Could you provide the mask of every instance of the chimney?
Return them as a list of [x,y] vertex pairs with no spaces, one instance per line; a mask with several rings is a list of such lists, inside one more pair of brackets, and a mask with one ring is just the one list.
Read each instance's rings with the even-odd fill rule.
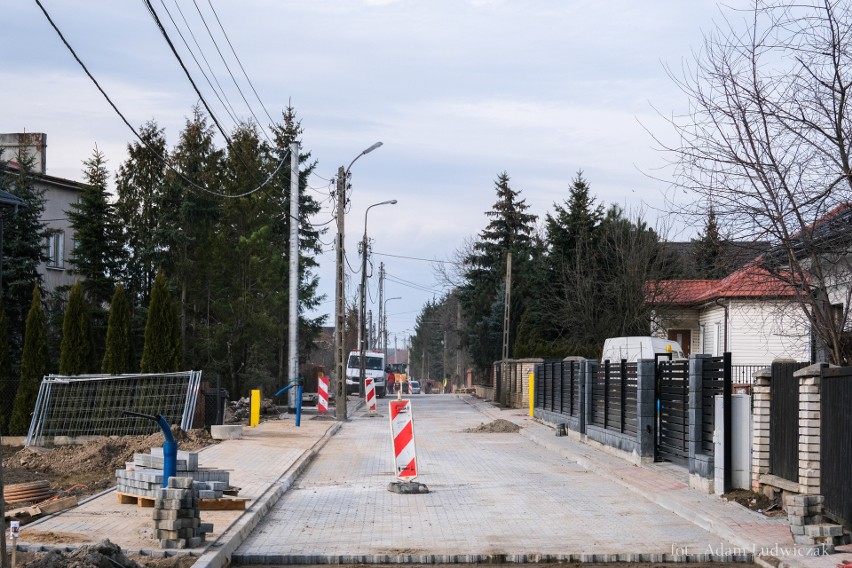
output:
[[46,174],[46,133],[7,133],[5,134],[0,134],[0,150],[2,150],[2,160],[10,162],[20,162],[22,155],[26,155],[33,159],[33,163],[32,168],[35,173]]

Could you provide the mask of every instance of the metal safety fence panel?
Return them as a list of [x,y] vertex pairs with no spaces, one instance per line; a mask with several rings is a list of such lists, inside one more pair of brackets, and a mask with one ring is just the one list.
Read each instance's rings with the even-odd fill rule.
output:
[[87,436],[142,435],[149,434],[160,430],[154,421],[122,414],[126,410],[154,416],[161,415],[171,424],[175,424],[188,431],[192,426],[201,380],[201,371],[186,372],[124,375],[46,376],[41,383],[26,441],[27,446],[40,446],[57,436]]

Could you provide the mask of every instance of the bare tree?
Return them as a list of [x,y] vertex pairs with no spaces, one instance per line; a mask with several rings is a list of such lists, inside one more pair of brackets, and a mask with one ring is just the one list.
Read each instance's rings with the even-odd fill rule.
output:
[[688,114],[670,120],[680,138],[678,145],[661,145],[671,153],[676,188],[696,195],[701,215],[710,205],[731,236],[750,241],[766,240],[773,244],[773,250],[761,258],[762,266],[777,278],[799,290],[798,301],[818,346],[824,346],[823,356],[838,364],[844,360],[844,334],[849,318],[850,274],[846,251],[852,236],[849,207],[852,193],[850,98],[852,82],[852,9],[847,1],[817,0],[774,2],[756,0],[749,11],[726,11],[723,23],[705,37],[703,48],[696,56],[694,66],[669,74],[691,101]]

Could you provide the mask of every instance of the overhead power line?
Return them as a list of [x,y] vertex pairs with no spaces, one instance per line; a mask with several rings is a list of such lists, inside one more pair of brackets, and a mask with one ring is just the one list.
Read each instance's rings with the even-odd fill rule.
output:
[[186,176],[177,168],[172,165],[168,159],[153,148],[148,142],[143,139],[137,130],[124,115],[92,74],[62,33],[40,0],[34,0],[47,20],[71,54],[110,106],[137,139],[166,166],[194,188],[213,195],[226,198],[237,198],[244,197],[260,190],[272,180],[286,161],[290,149],[288,149],[276,168],[265,181],[250,191],[237,195],[231,195],[214,191],[200,185]]
[[450,264],[458,266],[462,266],[462,263],[451,261],[444,261],[432,259],[428,259],[417,257],[398,255],[386,253],[373,252],[374,255],[396,258],[421,261],[425,262],[443,264]]
[[183,71],[202,103],[225,140],[229,148],[233,151],[231,140],[221,125],[189,72],[162,24],[150,0],[143,0],[156,24]]

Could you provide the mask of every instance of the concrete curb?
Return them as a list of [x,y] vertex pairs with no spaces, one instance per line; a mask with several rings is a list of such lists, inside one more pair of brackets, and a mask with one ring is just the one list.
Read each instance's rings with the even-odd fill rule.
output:
[[305,451],[299,459],[254,502],[247,512],[232,522],[217,540],[210,544],[194,564],[193,568],[222,568],[229,565],[233,554],[251,532],[261,521],[267,513],[293,484],[331,437],[335,435],[341,427],[341,423],[337,421],[310,449]]

